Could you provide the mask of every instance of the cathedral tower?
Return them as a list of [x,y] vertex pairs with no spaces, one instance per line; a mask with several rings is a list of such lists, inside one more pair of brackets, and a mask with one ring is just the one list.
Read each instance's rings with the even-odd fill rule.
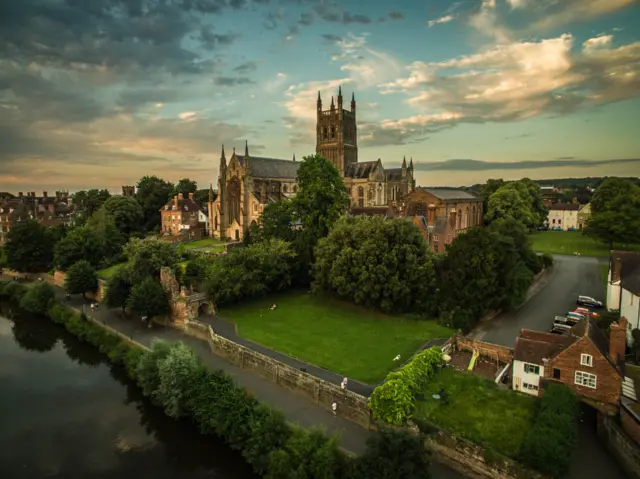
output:
[[316,153],[331,161],[343,175],[347,165],[358,161],[356,110],[355,97],[353,93],[349,111],[343,108],[342,87],[338,88],[337,107],[332,96],[330,109],[323,110],[320,92],[318,92],[317,109],[317,130]]

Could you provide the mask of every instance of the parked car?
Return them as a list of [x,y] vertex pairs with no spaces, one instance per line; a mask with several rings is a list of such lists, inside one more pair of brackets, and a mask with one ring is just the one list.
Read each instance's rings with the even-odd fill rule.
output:
[[577,307],[573,312],[578,313],[588,317],[599,317],[598,313],[592,311],[586,308],[582,307]]
[[576,231],[576,228],[574,227],[570,227],[566,230],[569,231]]
[[549,229],[548,226],[538,226],[537,229],[537,231],[547,231]]
[[562,228],[557,226],[555,226],[550,229],[553,231],[562,231]]
[[576,323],[577,322],[580,320],[586,319],[586,316],[582,314],[574,312],[568,312],[565,316],[569,319],[574,319]]
[[575,317],[569,316],[555,316],[554,319],[554,324],[558,323],[559,324],[566,324],[570,326],[577,324],[580,319]]
[[579,295],[575,303],[582,306],[586,306],[596,308],[600,308],[604,305],[603,304],[602,302],[594,299],[594,298],[586,296],[583,296]]
[[566,318],[560,316],[560,320],[556,319],[555,318],[552,327],[552,329],[556,329],[563,330],[567,331],[571,329],[573,325],[568,322]]
[[552,328],[550,331],[550,333],[554,334],[563,335],[561,334],[566,334],[566,330],[562,329]]

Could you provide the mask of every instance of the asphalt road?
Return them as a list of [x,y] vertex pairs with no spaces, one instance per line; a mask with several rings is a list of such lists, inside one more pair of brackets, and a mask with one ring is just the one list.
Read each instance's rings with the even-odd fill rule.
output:
[[543,331],[549,331],[554,317],[572,311],[576,306],[575,300],[578,295],[586,295],[605,302],[605,288],[600,277],[599,263],[606,260],[590,257],[580,256],[554,255],[555,263],[538,292],[532,297],[518,310],[504,313],[492,320],[485,326],[479,328],[472,333],[473,338],[492,343],[512,347],[521,329],[529,329]]

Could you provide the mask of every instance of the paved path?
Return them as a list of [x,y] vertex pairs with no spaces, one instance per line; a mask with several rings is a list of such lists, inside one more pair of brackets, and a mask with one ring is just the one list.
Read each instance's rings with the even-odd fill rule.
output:
[[576,308],[576,296],[581,295],[591,296],[604,302],[605,287],[601,281],[599,266],[603,260],[591,257],[580,256],[554,255],[555,263],[549,275],[545,280],[547,284],[541,284],[540,290],[517,310],[504,313],[492,320],[485,326],[479,328],[472,333],[472,337],[491,343],[512,347],[522,328],[544,331],[550,330],[554,316],[563,315]]
[[[84,308],[87,314],[130,337],[138,343],[149,346],[154,338],[172,341],[181,341],[193,348],[206,365],[216,370],[222,370],[234,378],[239,385],[250,391],[263,402],[282,411],[290,422],[296,423],[306,428],[313,427],[322,427],[330,434],[338,434],[341,445],[345,450],[360,454],[366,450],[366,441],[372,433],[345,419],[333,417],[331,413],[310,402],[305,398],[283,388],[272,382],[262,378],[227,362],[212,353],[205,342],[182,333],[176,330],[156,325],[151,329],[143,326],[140,321],[123,319],[119,310],[101,306],[92,313],[89,307],[90,301],[85,301],[80,295],[75,295],[67,302],[62,288],[54,287],[58,299],[79,310]],[[437,479],[461,479],[465,477],[451,469],[434,461],[432,465],[432,478]],[[11,279],[6,276],[1,279]]]

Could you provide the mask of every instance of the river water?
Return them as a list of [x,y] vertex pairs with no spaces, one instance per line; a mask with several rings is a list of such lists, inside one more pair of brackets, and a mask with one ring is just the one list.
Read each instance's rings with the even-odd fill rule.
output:
[[120,369],[110,366],[96,350],[78,340],[59,326],[46,319],[20,313],[0,303],[0,479],[76,478],[109,479],[145,478],[162,479],[176,478],[257,479],[242,457],[215,439],[201,435],[191,424],[170,419],[158,408],[150,404]]

